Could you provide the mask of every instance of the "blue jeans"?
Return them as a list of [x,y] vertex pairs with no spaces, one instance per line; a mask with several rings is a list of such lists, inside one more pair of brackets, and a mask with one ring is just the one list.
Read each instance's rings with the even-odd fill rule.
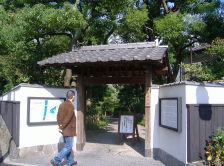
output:
[[63,136],[64,142],[64,146],[60,152],[54,157],[54,161],[58,164],[61,163],[62,159],[66,157],[67,161],[67,164],[72,164],[74,161],[74,157],[72,153],[72,150],[74,138],[71,136]]

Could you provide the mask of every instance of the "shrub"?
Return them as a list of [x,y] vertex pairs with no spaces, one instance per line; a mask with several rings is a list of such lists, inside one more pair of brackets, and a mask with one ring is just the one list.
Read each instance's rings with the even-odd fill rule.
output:
[[106,117],[105,116],[101,116],[99,120],[94,120],[90,121],[90,120],[87,121],[87,125],[86,126],[87,130],[95,130],[104,129],[108,123],[108,121]]
[[215,135],[211,136],[211,140],[206,142],[205,152],[206,158],[209,164],[213,166],[217,166],[224,165],[224,130],[220,128],[219,127],[217,134],[213,134]]
[[138,121],[138,125],[139,124],[143,126],[145,126],[145,121],[146,120],[142,119]]

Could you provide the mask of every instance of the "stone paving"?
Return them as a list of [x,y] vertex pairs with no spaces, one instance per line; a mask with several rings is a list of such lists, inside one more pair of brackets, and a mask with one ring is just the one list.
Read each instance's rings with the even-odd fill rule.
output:
[[[87,141],[83,151],[74,153],[75,157],[78,162],[78,166],[164,166],[164,164],[159,161],[154,160],[151,158],[146,158],[143,156],[144,150],[144,127],[139,126],[140,140],[133,147],[132,142],[132,138],[129,136],[119,144],[116,143],[117,137],[117,121],[112,121],[107,127],[105,131],[104,130],[100,131],[93,131],[87,132]],[[37,155],[22,159],[12,160],[7,159],[6,162],[8,165],[0,165],[3,166],[10,166],[10,164],[25,166],[50,166],[49,160],[56,154],[52,154],[51,156],[39,156]],[[61,166],[65,165],[67,164],[62,163]]]

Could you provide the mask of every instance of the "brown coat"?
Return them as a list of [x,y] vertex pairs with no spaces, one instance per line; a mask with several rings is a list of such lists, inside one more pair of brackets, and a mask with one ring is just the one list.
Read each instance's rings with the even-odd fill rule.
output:
[[58,111],[57,118],[57,122],[59,127],[62,131],[63,136],[76,136],[76,117],[74,111],[74,107],[72,103],[68,100],[60,104]]

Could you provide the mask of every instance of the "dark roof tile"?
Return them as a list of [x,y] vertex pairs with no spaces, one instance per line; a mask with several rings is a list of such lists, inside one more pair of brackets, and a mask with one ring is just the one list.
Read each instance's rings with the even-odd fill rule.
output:
[[72,63],[70,64],[83,63],[89,62],[93,63],[95,62],[128,61],[135,61],[156,60],[162,60],[165,55],[168,47],[166,46],[155,46],[154,42],[149,42],[147,43],[140,43],[118,44],[109,45],[91,46],[85,46],[77,48],[74,50],[70,52],[60,54],[46,59],[38,62],[39,65],[48,65],[61,64],[65,64]]

